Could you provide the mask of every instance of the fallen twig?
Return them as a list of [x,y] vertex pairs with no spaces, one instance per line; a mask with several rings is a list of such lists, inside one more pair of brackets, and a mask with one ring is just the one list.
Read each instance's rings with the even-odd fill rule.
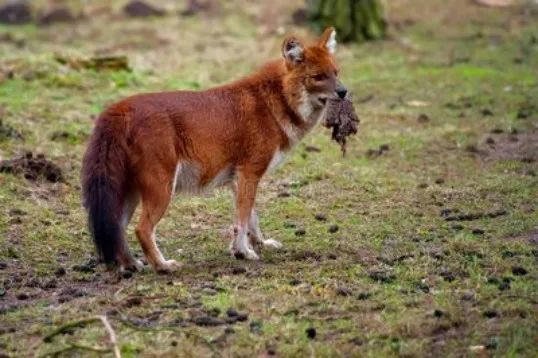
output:
[[61,334],[68,332],[72,329],[75,328],[79,328],[91,323],[92,323],[97,321],[101,319],[98,317],[90,317],[92,318],[88,318],[80,320],[67,323],[59,327],[55,330],[44,337],[43,340],[45,342],[51,342],[54,337]]
[[115,358],[121,358],[121,354],[118,346],[117,343],[116,335],[110,323],[105,315],[101,315],[97,317],[100,319],[108,333],[110,343],[112,346],[112,348]]
[[44,337],[42,341],[49,343],[55,336],[66,333],[75,328],[80,328],[94,322],[100,321],[106,329],[109,339],[111,345],[110,349],[97,348],[76,343],[69,344],[68,346],[56,351],[44,354],[43,356],[56,356],[64,352],[77,349],[82,350],[86,350],[98,352],[100,353],[112,351],[115,358],[121,358],[121,354],[117,342],[116,334],[105,315],[101,315],[67,323],[59,327],[55,330]]

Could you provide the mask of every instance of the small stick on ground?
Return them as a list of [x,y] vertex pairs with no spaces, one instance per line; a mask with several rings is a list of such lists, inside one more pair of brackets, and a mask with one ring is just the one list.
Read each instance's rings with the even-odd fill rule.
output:
[[92,317],[90,318],[84,319],[67,323],[59,327],[55,330],[49,334],[44,337],[43,340],[45,342],[51,342],[54,337],[58,335],[66,333],[70,331],[75,328],[80,328],[90,323],[96,322],[97,321],[101,319],[98,317]]
[[96,316],[100,319],[108,333],[110,343],[112,346],[112,350],[114,354],[115,358],[121,358],[121,354],[118,346],[115,332],[112,327],[110,323],[105,315],[99,315],[101,316]]
[[115,358],[121,358],[121,354],[117,342],[116,334],[106,316],[104,315],[101,315],[67,323],[61,326],[43,338],[43,341],[49,343],[55,336],[66,333],[75,328],[80,328],[94,322],[101,321],[107,332],[110,341],[111,349],[104,349],[87,346],[75,343],[68,346],[58,351],[48,353],[44,356],[54,356],[67,351],[79,349],[80,350],[88,350],[102,353],[112,351]]

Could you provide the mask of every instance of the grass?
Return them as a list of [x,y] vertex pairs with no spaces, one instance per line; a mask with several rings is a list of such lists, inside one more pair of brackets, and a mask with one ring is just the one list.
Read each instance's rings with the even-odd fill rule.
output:
[[[159,19],[128,19],[120,15],[121,2],[115,2],[107,13],[91,15],[75,24],[10,26],[0,26],[0,33],[24,41],[22,48],[8,41],[0,43],[0,74],[13,73],[0,82],[0,119],[24,138],[0,138],[0,158],[6,159],[28,151],[44,154],[63,168],[66,182],[53,184],[0,173],[0,263],[0,353],[12,356],[45,355],[68,347],[110,349],[104,328],[98,322],[84,325],[45,343],[42,338],[66,323],[106,313],[115,329],[123,356],[182,355],[250,356],[276,353],[282,356],[379,356],[470,355],[533,356],[538,337],[536,236],[538,180],[536,176],[538,111],[531,105],[538,100],[536,20],[518,6],[507,10],[479,8],[466,1],[417,1],[417,12],[404,1],[392,1],[389,10],[393,31],[388,41],[338,47],[342,79],[352,91],[361,120],[360,134],[349,143],[345,159],[324,128],[317,128],[262,185],[257,205],[265,235],[285,243],[281,252],[264,251],[260,263],[237,261],[227,255],[225,233],[231,221],[231,194],[222,190],[207,198],[176,198],[158,229],[159,244],[166,256],[184,261],[186,267],[175,275],[161,276],[147,270],[127,279],[92,264],[93,251],[80,202],[79,170],[82,154],[95,117],[106,105],[128,95],[146,91],[205,88],[240,77],[279,53],[282,28],[305,35],[307,30],[289,25],[289,14],[301,1],[255,4],[238,0],[220,5],[216,12],[185,18],[171,14]],[[101,71],[71,68],[55,61],[56,54],[83,58],[98,54],[126,54],[132,71]],[[229,307],[248,314],[247,321],[206,327],[195,323],[199,317],[225,319]],[[486,214],[471,221],[446,221],[445,215]],[[390,149],[377,157],[366,152],[386,143]],[[184,3],[162,2],[169,11],[181,9]],[[141,253],[130,226],[130,247]],[[507,213],[493,218],[486,215],[502,208]],[[526,118],[517,115],[525,108],[531,108]],[[326,221],[315,220],[316,213],[324,213]],[[319,147],[321,152],[306,151],[307,146]],[[336,223],[338,230],[331,234],[328,228]],[[82,348],[81,354],[96,354]]]

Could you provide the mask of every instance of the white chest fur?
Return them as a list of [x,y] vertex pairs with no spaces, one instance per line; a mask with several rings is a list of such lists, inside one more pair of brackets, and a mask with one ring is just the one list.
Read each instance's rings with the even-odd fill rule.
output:
[[273,155],[273,156],[266,171],[268,172],[273,170],[280,165],[283,161],[285,157],[285,152],[284,152],[279,149],[277,149]]

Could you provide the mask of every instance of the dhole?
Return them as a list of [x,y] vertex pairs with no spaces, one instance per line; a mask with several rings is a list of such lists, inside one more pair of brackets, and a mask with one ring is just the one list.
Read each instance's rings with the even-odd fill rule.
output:
[[155,270],[169,272],[180,266],[175,260],[166,260],[157,247],[155,230],[175,193],[199,193],[225,184],[233,189],[235,201],[234,237],[229,248],[233,255],[252,260],[259,259],[255,249],[261,246],[277,248],[283,246],[275,240],[265,240],[260,230],[254,205],[258,183],[264,174],[279,163],[283,156],[323,117],[328,98],[332,96],[346,97],[346,89],[338,79],[338,69],[333,55],[336,45],[334,28],[327,28],[317,43],[305,47],[295,36],[284,39],[282,46],[282,59],[268,63],[256,73],[230,84],[200,92],[182,91],[135,95],[110,106],[98,118],[83,160],[82,177],[84,205],[88,212],[90,228],[98,253],[106,264],[117,262],[123,269],[137,269],[142,264],[132,257],[123,234],[139,201],[143,207],[135,234],[149,263]]

